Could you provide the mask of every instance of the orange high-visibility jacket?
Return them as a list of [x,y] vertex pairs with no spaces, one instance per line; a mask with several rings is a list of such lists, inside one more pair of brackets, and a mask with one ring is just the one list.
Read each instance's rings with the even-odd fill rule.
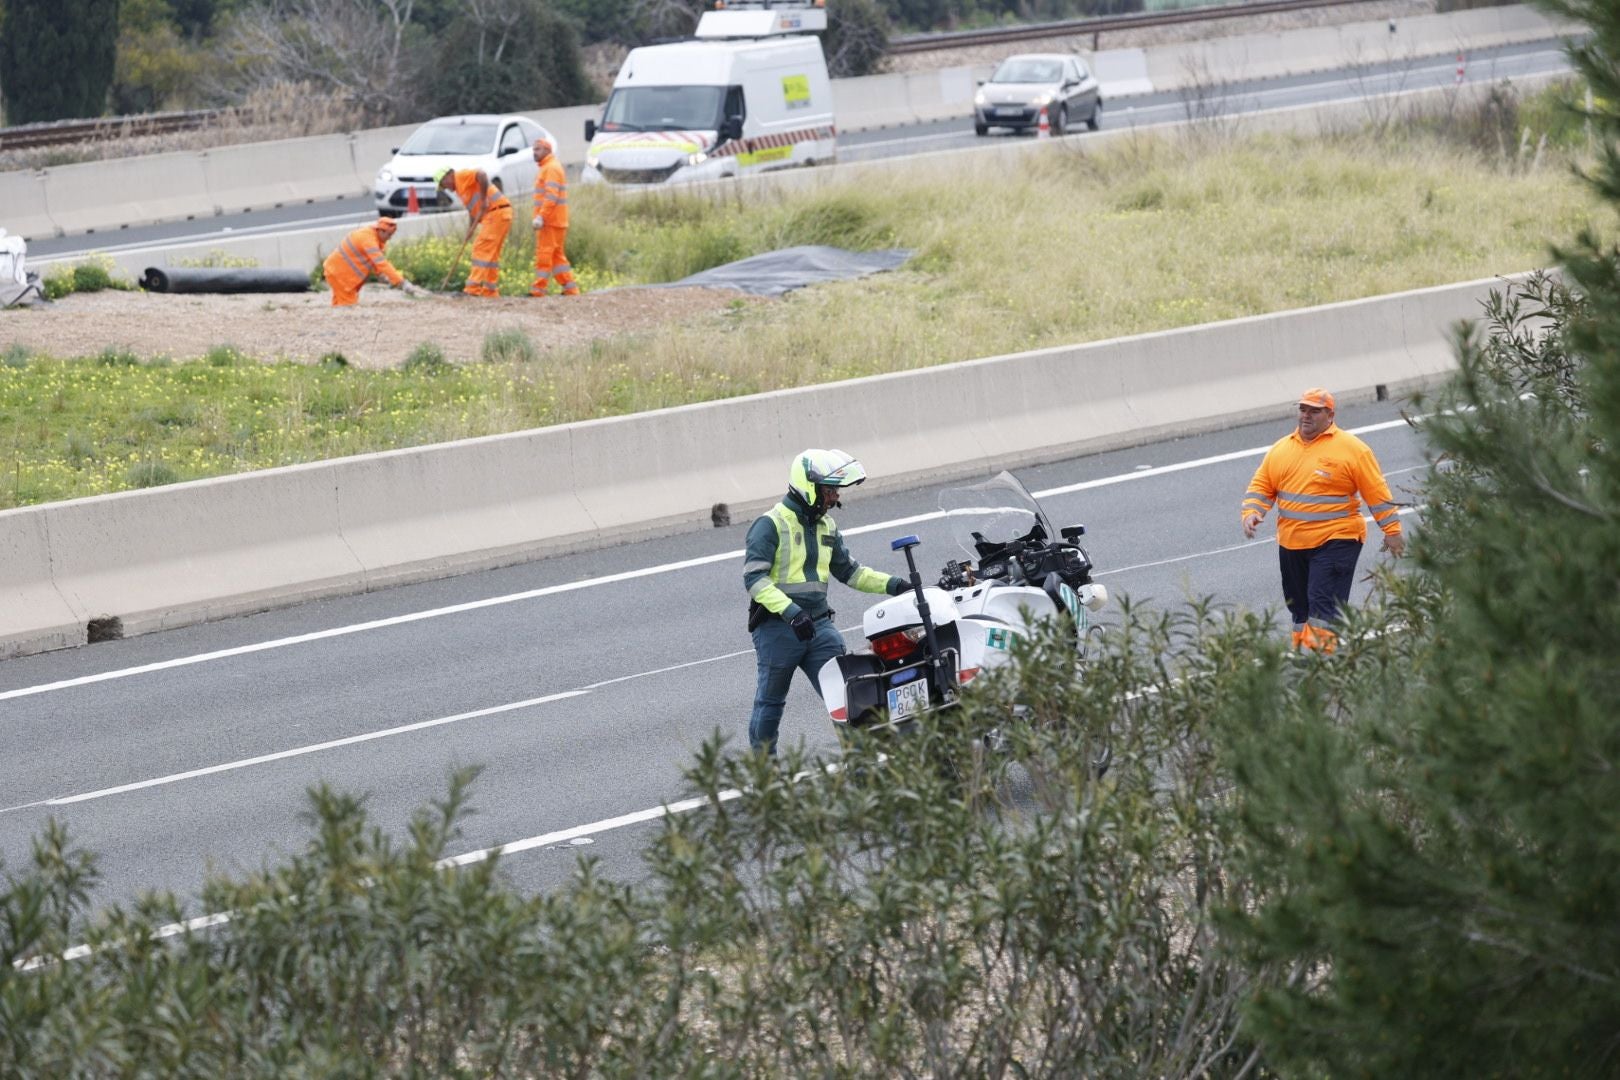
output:
[[396,287],[403,283],[404,277],[384,256],[382,243],[374,225],[364,225],[351,232],[324,263],[325,278],[330,282],[336,277],[355,287],[361,285],[372,275],[383,277]]
[[1241,518],[1257,512],[1263,517],[1275,503],[1278,519],[1278,543],[1286,549],[1312,549],[1334,539],[1365,540],[1366,530],[1357,499],[1358,491],[1381,529],[1391,536],[1402,531],[1391,491],[1370,448],[1354,435],[1332,426],[1309,442],[1302,440],[1297,429],[1273,445],[1253,476],[1243,502]]
[[546,228],[567,228],[569,224],[566,171],[553,152],[547,155],[539,166],[534,189],[534,215],[543,218]]
[[471,221],[476,222],[492,211],[511,206],[506,197],[491,182],[487,197],[479,191],[477,181],[477,170],[469,169],[455,170],[455,186],[457,195],[469,214]]

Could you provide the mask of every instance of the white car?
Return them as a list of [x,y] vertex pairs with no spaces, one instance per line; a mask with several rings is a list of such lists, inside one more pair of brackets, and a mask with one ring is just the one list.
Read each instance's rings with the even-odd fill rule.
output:
[[531,150],[537,138],[555,142],[545,127],[523,116],[486,114],[443,117],[429,121],[416,130],[378,172],[373,190],[376,209],[383,216],[397,217],[408,211],[410,190],[414,187],[421,212],[455,209],[458,203],[452,192],[438,193],[432,177],[439,168],[482,169],[510,195],[529,195],[537,172]]

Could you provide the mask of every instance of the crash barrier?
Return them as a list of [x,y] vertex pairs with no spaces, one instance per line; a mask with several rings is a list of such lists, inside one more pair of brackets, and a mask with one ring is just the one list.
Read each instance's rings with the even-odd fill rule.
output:
[[43,172],[31,170],[0,172],[0,224],[9,232],[27,239],[54,235],[55,227],[50,217],[46,201],[46,189]]
[[1284,422],[1300,386],[1328,385],[1347,402],[1430,382],[1454,366],[1447,328],[1473,316],[1498,280],[1484,280],[1090,344],[1062,347],[434,446],[388,452],[0,512],[0,658],[86,642],[92,625],[135,634],[327,596],[345,594],[709,526],[714,504],[727,503],[736,519],[780,495],[782,462],[806,444],[856,447],[880,487],[900,488],[1117,448],[1263,418]]
[[[92,163],[46,169],[39,175],[48,192],[44,216],[25,199],[14,216],[9,201],[0,201],[0,225],[28,239],[208,216],[230,211],[348,195],[367,199],[377,170],[416,124],[354,133]],[[1106,51],[1094,57],[1104,98],[1373,63],[1547,38],[1578,31],[1580,26],[1517,5],[1398,20],[1393,35],[1384,21],[1134,50]],[[968,116],[978,80],[988,77],[992,68],[982,66],[836,80],[832,87],[839,130],[854,131]],[[601,112],[598,105],[526,113],[557,136],[561,160],[575,166],[584,158],[583,123]]]
[[1147,50],[1147,76],[1155,90],[1168,91],[1197,86],[1301,74],[1321,70],[1395,64],[1470,49],[1480,49],[1585,32],[1582,26],[1520,5],[1515,5],[1373,22],[1356,23],[1267,34],[1254,34],[1167,45]]

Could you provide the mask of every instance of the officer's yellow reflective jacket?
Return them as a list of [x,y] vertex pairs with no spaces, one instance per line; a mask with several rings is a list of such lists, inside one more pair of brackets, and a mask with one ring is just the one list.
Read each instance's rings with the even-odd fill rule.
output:
[[791,496],[754,521],[747,535],[743,581],[750,597],[774,614],[790,620],[803,611],[816,618],[829,612],[827,589],[832,577],[862,592],[898,594],[904,587],[903,579],[864,567],[850,556],[834,521],[825,515],[812,523],[808,510],[797,496]]

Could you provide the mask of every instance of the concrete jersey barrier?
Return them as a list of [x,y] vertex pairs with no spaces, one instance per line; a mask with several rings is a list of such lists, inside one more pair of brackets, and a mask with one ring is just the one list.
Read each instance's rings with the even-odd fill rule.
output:
[[1190,433],[1284,413],[1301,385],[1329,385],[1349,401],[1381,384],[1396,389],[1434,381],[1454,364],[1447,329],[1458,320],[1476,317],[1493,279],[1102,342],[1057,348],[613,418],[0,512],[0,658],[85,642],[89,622],[117,620],[129,635],[320,597],[415,581],[707,526],[713,503],[726,502],[739,512],[765,505],[780,494],[782,462],[804,445],[856,446],[881,488],[915,485],[1141,443],[1168,433]]

